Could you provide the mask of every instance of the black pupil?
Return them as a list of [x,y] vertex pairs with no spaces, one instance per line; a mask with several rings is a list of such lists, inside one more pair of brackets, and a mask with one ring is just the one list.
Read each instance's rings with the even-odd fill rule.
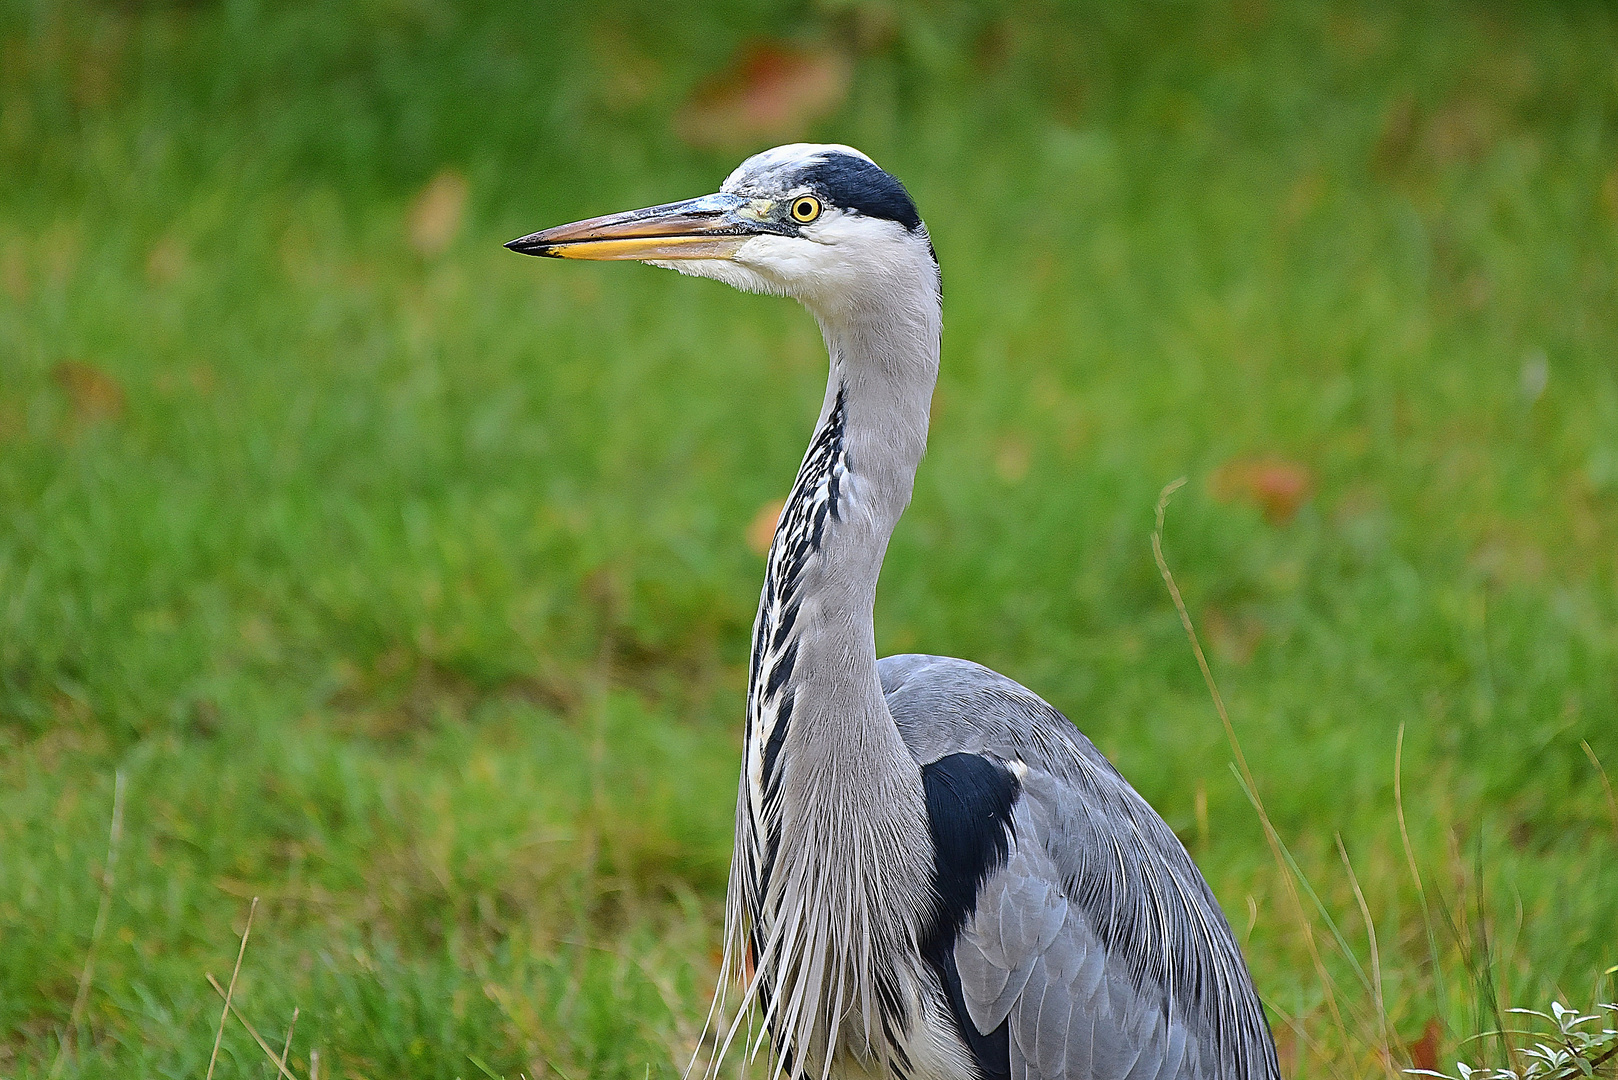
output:
[[808,200],[802,200],[797,205],[798,216],[805,217],[812,215],[814,208],[814,204]]

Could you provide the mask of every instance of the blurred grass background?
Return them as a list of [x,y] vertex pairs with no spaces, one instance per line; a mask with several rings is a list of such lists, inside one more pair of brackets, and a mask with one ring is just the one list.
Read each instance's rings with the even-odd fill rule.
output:
[[[881,648],[966,655],[1023,680],[1075,719],[1183,836],[1244,940],[1290,1075],[1352,1077],[1450,1060],[1500,1005],[1613,1000],[1618,948],[1618,816],[1592,757],[1618,769],[1618,19],[1607,3],[910,3],[902,0],[663,4],[0,1],[0,1076],[202,1076],[221,1005],[203,976],[228,978],[251,896],[262,896],[235,999],[276,1048],[297,1005],[291,1069],[331,1077],[674,1077],[697,1039],[714,977],[752,612],[762,569],[747,528],[789,484],[820,400],[825,360],[811,319],[791,305],[640,267],[542,264],[501,250],[502,241],[549,223],[711,191],[745,153],[800,135],[857,144],[909,184],[929,222],[946,277],[946,345],[930,453],[886,566],[877,617]],[[1249,804],[1147,544],[1158,489],[1183,474],[1165,540],[1278,832],[1319,895],[1300,920]],[[232,1021],[218,1075],[272,1076],[273,1066]],[[1403,805],[1429,915],[1407,865],[1394,814],[1394,746],[1403,727]],[[115,770],[128,784],[115,873],[106,875]],[[1377,934],[1377,972],[1339,834]]]

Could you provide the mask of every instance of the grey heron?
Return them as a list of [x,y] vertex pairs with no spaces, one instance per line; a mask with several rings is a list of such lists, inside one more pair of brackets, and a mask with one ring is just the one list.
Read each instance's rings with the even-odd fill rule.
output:
[[788,144],[748,158],[713,195],[553,227],[508,243],[517,252],[560,258],[635,260],[798,300],[817,318],[829,353],[829,377],[817,424],[774,533],[752,639],[744,747],[726,917],[725,975],[743,987],[742,1014],[755,1009],[781,1069],[794,1078],[1117,1080],[1279,1077],[1275,1047],[1243,956],[1211,890],[1172,830],[1070,721],[1030,690],[974,662],[928,655],[877,656],[873,624],[875,588],[890,536],[909,499],[925,443],[940,354],[941,275],[929,234],[904,186],[858,150],[839,145]]

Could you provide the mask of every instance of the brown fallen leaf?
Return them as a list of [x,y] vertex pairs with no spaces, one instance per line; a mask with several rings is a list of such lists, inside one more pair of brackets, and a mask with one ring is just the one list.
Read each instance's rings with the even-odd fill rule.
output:
[[125,407],[125,393],[117,381],[90,363],[78,360],[66,360],[57,364],[52,371],[52,377],[65,392],[74,421],[81,423],[90,423],[117,418],[123,414]]
[[785,505],[784,499],[772,499],[761,506],[747,527],[745,533],[746,545],[756,554],[762,555],[768,552],[778,522]]
[[1435,1017],[1427,1021],[1420,1038],[1409,1044],[1412,1068],[1436,1071],[1439,1065],[1439,1050],[1440,1026]]
[[1002,438],[996,449],[994,463],[996,473],[1003,482],[1014,484],[1025,478],[1029,468],[1031,453],[1027,439],[1014,434]]
[[1618,221],[1618,166],[1615,166],[1608,174],[1603,182],[1601,190],[1601,202],[1609,218]]
[[1245,501],[1258,507],[1271,524],[1282,524],[1291,520],[1301,506],[1313,493],[1314,481],[1308,466],[1274,456],[1233,460],[1218,468],[1209,478],[1209,489],[1214,498],[1224,502]]
[[1225,664],[1244,666],[1251,661],[1265,633],[1265,627],[1261,621],[1247,613],[1229,613],[1216,606],[1209,606],[1204,610],[1203,621],[1214,652]]
[[1487,102],[1477,99],[1459,99],[1433,113],[1424,135],[1423,148],[1440,166],[1481,160],[1497,141],[1501,122],[1492,106]]
[[814,122],[831,114],[845,101],[852,78],[852,64],[842,53],[826,48],[804,49],[777,42],[760,42],[745,48],[725,70],[697,87],[673,119],[678,135],[691,146],[708,149],[742,149],[764,140],[791,140],[803,136]]
[[217,386],[218,380],[217,375],[213,367],[206,363],[194,365],[187,372],[189,381],[193,389],[201,395],[211,395]]
[[411,203],[408,217],[409,235],[412,246],[423,255],[436,255],[446,249],[459,233],[468,192],[468,184],[463,175],[451,169],[443,169],[424,186]]
[[1376,165],[1386,171],[1398,171],[1407,164],[1418,139],[1421,120],[1420,110],[1413,96],[1406,94],[1395,99],[1386,110],[1380,133],[1375,144],[1374,159]]
[[107,105],[115,95],[118,82],[119,57],[114,50],[106,48],[92,48],[83,53],[78,62],[71,88],[75,102],[82,107],[92,109]]
[[27,300],[30,290],[29,268],[25,252],[21,243],[12,242],[0,244],[0,287],[13,301],[21,303]]
[[145,266],[147,280],[154,288],[171,284],[186,271],[188,263],[188,254],[184,245],[173,237],[166,237],[153,246],[148,255]]

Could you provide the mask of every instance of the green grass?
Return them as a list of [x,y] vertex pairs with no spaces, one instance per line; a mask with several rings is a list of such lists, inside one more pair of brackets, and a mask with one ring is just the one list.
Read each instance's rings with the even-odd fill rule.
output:
[[[763,563],[742,542],[748,521],[789,483],[820,400],[824,358],[811,319],[791,305],[640,267],[544,265],[498,245],[544,224],[710,191],[741,155],[682,148],[668,121],[690,88],[758,36],[859,43],[851,97],[811,134],[861,146],[908,182],[931,226],[947,279],[945,356],[930,453],[886,567],[877,616],[881,648],[967,655],[1023,680],[1072,716],[1180,832],[1223,901],[1273,1009],[1289,1076],[1380,1074],[1366,930],[1333,837],[1342,836],[1375,926],[1388,1027],[1405,1044],[1434,1028],[1444,1064],[1499,1006],[1613,1000],[1618,948],[1618,825],[1581,741],[1618,775],[1618,19],[1607,5],[1186,3],[970,6],[841,2],[728,6],[361,3],[84,4],[5,0],[0,16],[0,1077],[203,1076],[221,1007],[204,974],[228,979],[251,896],[262,897],[234,998],[275,1047],[298,1005],[292,1068],[331,1077],[674,1077],[700,1029],[714,977],[750,623]],[[1341,931],[1348,956],[1303,896],[1329,982],[1320,979],[1147,544],[1159,488],[1183,474],[1164,539],[1276,829]],[[1214,496],[1219,466],[1258,455],[1305,464],[1316,490],[1290,522]],[[406,225],[417,191],[446,168],[469,182],[466,220],[442,252],[422,254]],[[122,836],[86,1006],[73,1011],[100,904],[116,770],[128,777]],[[215,1075],[272,1076],[264,1056],[232,1021]],[[1403,807],[1432,916],[1425,920],[1394,816],[1394,747],[1403,728]]]

